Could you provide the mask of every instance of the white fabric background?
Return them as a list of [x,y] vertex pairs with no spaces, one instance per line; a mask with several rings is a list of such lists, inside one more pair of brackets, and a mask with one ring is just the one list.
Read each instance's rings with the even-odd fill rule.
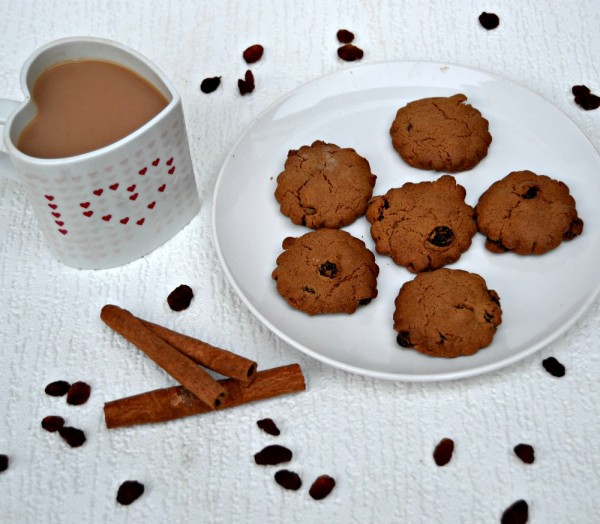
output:
[[[11,456],[10,470],[0,474],[0,523],[123,522],[345,522],[476,523],[499,522],[503,510],[520,497],[529,501],[531,523],[583,523],[599,521],[600,413],[597,382],[600,371],[600,307],[597,301],[567,334],[537,354],[504,370],[462,381],[426,384],[386,382],[345,373],[310,359],[269,333],[250,313],[234,293],[218,264],[211,232],[211,195],[220,166],[238,137],[268,105],[305,82],[349,65],[337,59],[336,30],[346,27],[356,33],[356,44],[365,50],[364,63],[392,60],[432,60],[480,68],[524,84],[564,111],[600,149],[600,110],[584,112],[573,103],[570,86],[583,83],[600,93],[600,12],[596,1],[378,1],[235,1],[0,0],[0,96],[21,100],[19,81],[21,64],[39,45],[64,36],[91,35],[115,39],[144,53],[170,77],[182,95],[198,183],[204,204],[197,218],[170,243],[141,260],[118,269],[96,272],[71,270],[50,258],[19,184],[0,179],[0,452]],[[169,423],[109,431],[104,428],[102,405],[107,400],[173,384],[173,380],[137,351],[109,332],[99,319],[100,306],[112,301],[145,317],[256,359],[262,369],[298,361],[305,372],[309,390],[297,395]],[[295,451],[289,467],[301,475],[305,484],[299,492],[286,492],[273,481],[274,469],[258,468],[252,454],[275,441]],[[89,403],[76,408],[43,393],[46,384],[57,379],[88,381],[93,389]],[[54,413],[86,431],[88,442],[75,450],[40,428],[41,418]],[[240,52],[257,41],[266,47],[265,58],[253,66],[257,88],[251,96],[239,97],[236,83],[246,69]],[[181,282],[191,285],[197,295],[190,309],[177,315],[169,311],[164,298]],[[116,489],[127,478],[144,482],[147,493],[128,508],[115,504]],[[336,477],[337,487],[327,499],[316,503],[306,493],[311,480],[323,472]],[[430,457],[437,440],[451,436],[457,444],[451,464],[437,468]],[[568,375],[558,380],[545,372],[540,361],[552,354],[565,364]],[[525,466],[511,452],[518,442],[534,444],[537,462]],[[262,417],[273,417],[283,432],[278,439],[262,433],[254,424]],[[496,12],[502,21],[496,31],[483,31],[476,18],[483,11]],[[220,90],[208,96],[198,92],[201,79],[216,75],[224,77]]]

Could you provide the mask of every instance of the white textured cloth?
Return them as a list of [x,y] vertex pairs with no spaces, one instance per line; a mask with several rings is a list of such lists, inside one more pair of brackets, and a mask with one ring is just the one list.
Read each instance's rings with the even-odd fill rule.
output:
[[[270,104],[305,82],[348,65],[337,58],[336,30],[344,27],[354,32],[365,63],[392,60],[431,60],[479,68],[522,83],[564,111],[600,149],[600,110],[584,112],[574,104],[570,86],[583,83],[600,94],[600,12],[596,1],[449,2],[445,1],[266,1],[241,2],[132,0],[127,2],[44,0],[0,1],[0,96],[22,100],[19,79],[21,64],[38,46],[58,38],[83,34],[115,39],[147,55],[171,78],[182,96],[202,205],[199,215],[171,242],[141,260],[121,268],[98,272],[72,270],[51,259],[19,184],[0,179],[0,453],[10,456],[10,468],[0,474],[0,523],[133,522],[345,522],[476,523],[499,522],[504,509],[520,498],[529,502],[530,523],[598,522],[597,497],[600,493],[600,411],[597,386],[600,369],[600,304],[596,302],[568,332],[542,351],[507,369],[467,380],[428,384],[388,382],[342,372],[305,356],[270,333],[238,299],[218,263],[211,232],[211,196],[221,164],[244,129]],[[98,319],[101,306],[113,302],[139,315],[257,360],[262,369],[299,361],[308,381],[305,393],[168,423],[108,431],[103,424],[103,402],[175,383],[151,361],[113,333]],[[271,442],[287,445],[295,455],[286,467],[300,474],[304,484],[298,492],[283,490],[272,478],[277,468],[255,466],[252,455]],[[59,379],[88,382],[92,387],[91,399],[81,407],[44,394],[46,384]],[[86,432],[88,442],[74,450],[39,425],[46,415],[59,415]],[[265,46],[265,57],[252,67],[256,78],[256,92],[241,98],[236,84],[247,68],[240,53],[254,42]],[[183,282],[194,288],[195,298],[190,309],[176,314],[167,309],[166,294]],[[119,484],[128,479],[142,481],[146,493],[129,507],[121,506],[114,501]],[[337,485],[329,497],[317,503],[308,496],[309,483],[322,472],[335,477]],[[431,459],[434,445],[445,436],[457,443],[451,463],[441,469]],[[540,361],[553,354],[568,368],[565,378],[557,379],[545,372]],[[535,447],[536,463],[525,466],[511,450],[522,441]],[[488,32],[477,23],[480,12],[497,12],[501,26]],[[199,92],[201,79],[222,75],[221,88],[209,96]],[[274,438],[256,428],[257,419],[272,417],[282,432]]]

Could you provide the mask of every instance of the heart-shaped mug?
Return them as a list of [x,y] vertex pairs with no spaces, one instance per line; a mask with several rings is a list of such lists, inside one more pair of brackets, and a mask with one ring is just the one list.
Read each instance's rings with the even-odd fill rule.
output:
[[[24,64],[21,74],[21,83],[26,99],[21,103],[0,98],[0,124],[4,124],[4,141],[7,153],[0,152],[0,173],[21,182],[52,253],[66,265],[83,269],[100,269],[118,266],[142,257],[163,244],[178,232],[198,213],[200,205],[190,153],[181,100],[172,84],[158,68],[138,53],[116,42],[92,37],[71,37],[50,43],[37,50]],[[44,71],[57,64],[72,60],[99,60],[123,66],[144,79],[157,89],[167,101],[167,105],[155,116],[136,130],[108,145],[92,151],[62,158],[39,158],[27,155],[17,148],[19,137],[36,116],[37,108],[31,96],[35,82]]]

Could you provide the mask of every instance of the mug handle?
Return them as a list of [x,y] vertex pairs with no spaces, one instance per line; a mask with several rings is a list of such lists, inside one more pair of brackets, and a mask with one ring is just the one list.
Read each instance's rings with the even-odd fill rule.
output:
[[[19,181],[17,173],[9,158],[8,154],[0,150],[0,175],[15,181]],[[0,98],[0,125],[4,125],[11,113],[18,108],[21,102]]]

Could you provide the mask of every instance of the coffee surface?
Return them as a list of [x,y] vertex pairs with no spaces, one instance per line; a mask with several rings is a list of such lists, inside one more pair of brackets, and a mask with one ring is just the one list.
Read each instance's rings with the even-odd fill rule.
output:
[[32,96],[37,108],[37,114],[20,135],[17,146],[24,154],[40,158],[59,158],[73,156],[102,148],[126,136],[142,126],[160,112],[169,102],[150,82],[128,69],[112,62],[90,59],[63,61],[45,70],[36,81],[33,89]]

